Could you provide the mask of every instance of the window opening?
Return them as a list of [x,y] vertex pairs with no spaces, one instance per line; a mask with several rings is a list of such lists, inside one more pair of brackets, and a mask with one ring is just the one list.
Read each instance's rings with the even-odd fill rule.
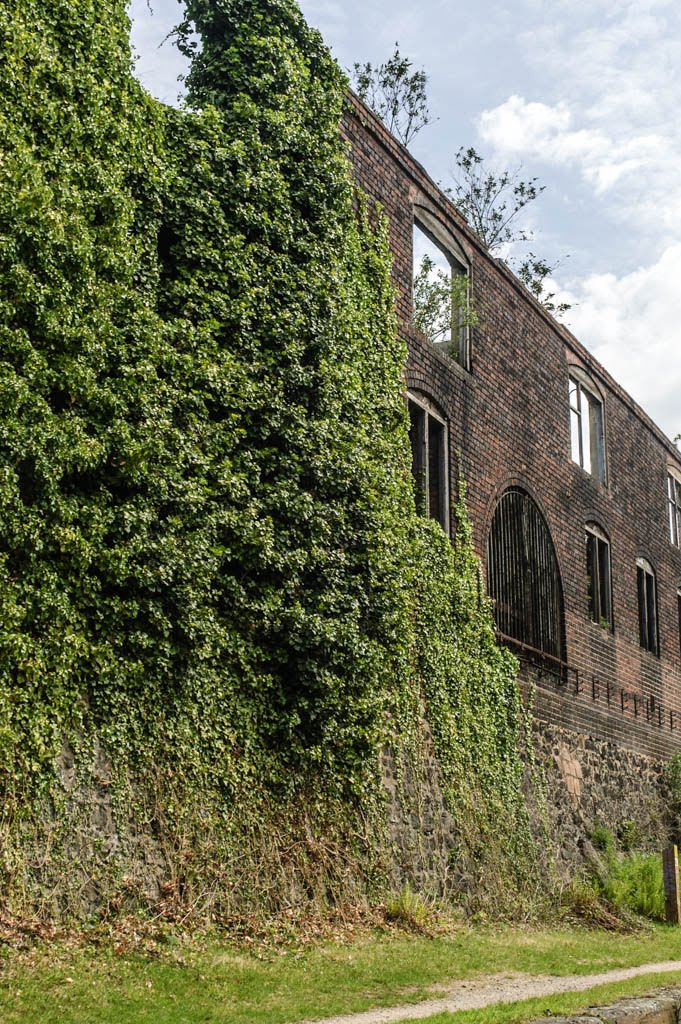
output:
[[587,524],[586,533],[587,586],[589,613],[591,620],[612,630],[613,626],[610,547],[607,537],[596,524]]
[[637,576],[640,644],[642,648],[654,654],[658,655],[658,633],[655,573],[649,562],[642,558],[637,558]]
[[524,491],[515,488],[506,492],[498,502],[493,519],[488,542],[487,563],[488,593],[494,604],[494,612],[498,630],[505,637],[515,639],[530,648],[560,660],[564,658],[564,616],[561,578],[554,547],[547,525],[533,499]]
[[677,474],[675,471],[670,469],[668,472],[668,504],[670,535],[671,543],[677,546],[681,546],[681,473]]
[[471,323],[468,267],[464,262],[434,239],[433,235],[415,222],[413,232],[413,263],[414,271],[413,284],[414,324],[431,342],[435,347],[449,355],[468,370],[470,366],[470,329]]
[[449,509],[446,424],[426,399],[408,394],[408,405],[410,424],[409,432],[412,454],[412,473],[416,507],[419,514],[436,520],[449,534]]
[[679,634],[680,654],[681,656],[681,585],[677,591],[677,606],[678,612]]
[[601,482],[605,482],[605,457],[603,407],[601,400],[582,383],[575,375],[571,374],[569,378],[569,393],[572,459],[583,469]]

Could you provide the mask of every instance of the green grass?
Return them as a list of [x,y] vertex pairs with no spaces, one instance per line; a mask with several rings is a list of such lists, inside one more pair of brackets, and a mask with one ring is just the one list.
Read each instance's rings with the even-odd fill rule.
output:
[[[0,972],[0,1018],[3,1024],[140,1024],[291,1024],[296,1020],[419,1000],[437,995],[432,986],[482,974],[510,970],[534,974],[588,974],[621,967],[681,958],[681,930],[659,926],[644,934],[628,935],[572,929],[541,931],[462,929],[446,937],[433,938],[379,933],[367,935],[351,944],[329,943],[301,950],[285,949],[259,954],[216,942],[169,945],[162,956],[118,953],[112,948],[44,946],[29,953],[4,955]],[[456,1020],[493,1022],[495,1010],[486,1010],[484,1016],[458,1016]],[[583,995],[554,997],[583,1005],[589,999]],[[637,992],[655,986],[655,978],[643,978]],[[498,1021],[529,1020],[529,1016],[505,1016]],[[541,999],[541,1012],[551,1002]]]

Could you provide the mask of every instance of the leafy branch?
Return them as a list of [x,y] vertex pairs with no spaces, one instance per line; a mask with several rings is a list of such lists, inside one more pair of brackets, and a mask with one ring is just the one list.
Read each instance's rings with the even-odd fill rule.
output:
[[466,275],[449,273],[437,267],[430,255],[424,254],[413,281],[414,314],[413,323],[434,345],[453,340],[455,334],[478,324],[478,316],[469,294],[468,279]]
[[528,241],[533,233],[512,226],[518,214],[544,191],[546,186],[537,186],[538,179],[534,177],[524,181],[519,176],[521,168],[496,174],[485,167],[484,160],[473,147],[460,147],[455,157],[458,173],[454,173],[454,187],[446,190],[491,253],[503,245],[521,241]]
[[[537,176],[524,180],[520,176],[521,168],[496,172],[487,168],[483,157],[472,147],[460,147],[455,158],[458,171],[454,173],[454,187],[445,190],[490,252],[494,254],[504,247],[533,240],[533,233],[517,225],[515,221],[527,205],[537,199],[545,190],[546,186],[538,185]],[[512,258],[518,277],[549,313],[560,314],[567,312],[572,306],[568,303],[554,303],[555,292],[546,292],[546,281],[558,266],[558,262],[551,264],[531,252],[520,262]]]
[[556,291],[546,291],[546,281],[559,265],[559,263],[551,264],[530,252],[527,256],[516,268],[517,275],[535,297],[548,312],[560,315],[571,309],[571,304],[563,302],[554,303]]
[[352,82],[359,98],[371,108],[390,130],[406,147],[422,128],[432,123],[426,94],[427,74],[422,70],[412,71],[413,65],[409,59],[402,56],[396,42],[394,53],[382,64],[375,66],[368,62],[364,64],[357,63],[353,65]]

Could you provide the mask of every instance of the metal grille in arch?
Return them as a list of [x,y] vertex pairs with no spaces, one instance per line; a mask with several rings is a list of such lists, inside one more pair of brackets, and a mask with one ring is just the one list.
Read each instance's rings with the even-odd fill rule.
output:
[[497,628],[503,636],[514,639],[537,651],[563,661],[565,651],[562,588],[555,550],[546,522],[532,498],[521,489],[512,488],[502,496],[495,511],[488,542],[487,562],[488,592],[494,603]]

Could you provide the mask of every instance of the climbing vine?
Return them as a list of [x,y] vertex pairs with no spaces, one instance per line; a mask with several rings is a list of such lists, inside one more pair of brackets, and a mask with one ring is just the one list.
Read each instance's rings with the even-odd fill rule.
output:
[[[379,213],[354,188],[339,131],[347,81],[293,0],[187,0],[178,41],[192,57],[187,110],[166,109],[147,96],[132,76],[124,0],[13,0],[0,10],[0,279],[0,771],[6,836],[40,818],[46,799],[68,816],[69,800],[60,799],[66,756],[91,766],[106,751],[114,781],[138,795],[122,816],[143,822],[186,864],[186,844],[204,847],[206,864],[245,821],[262,844],[262,807],[275,808],[279,828],[300,826],[300,808],[327,827],[332,811],[357,842],[353,815],[370,805],[379,819],[378,756],[383,745],[405,746],[426,706],[452,807],[471,812],[471,779],[490,820],[519,821],[518,703],[513,660],[497,648],[462,505],[456,544],[415,514],[403,390],[404,345],[397,337],[386,230]],[[9,893],[17,864],[4,877]]]

